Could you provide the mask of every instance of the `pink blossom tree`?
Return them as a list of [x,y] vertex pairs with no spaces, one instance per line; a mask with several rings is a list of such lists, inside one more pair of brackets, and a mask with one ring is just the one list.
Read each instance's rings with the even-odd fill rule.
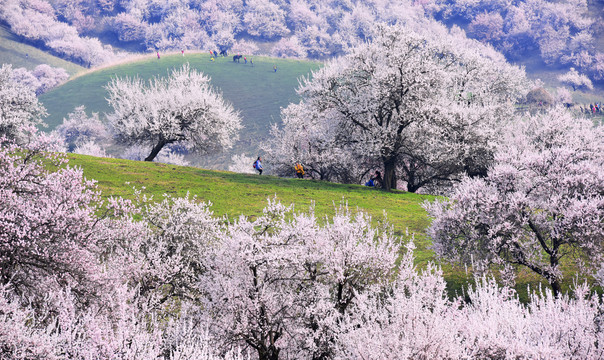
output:
[[281,37],[288,34],[289,30],[285,23],[285,12],[276,4],[268,0],[248,0],[246,3],[246,12],[243,18],[243,25],[245,30],[249,35],[258,37],[269,40],[277,37]]
[[471,256],[477,263],[514,264],[527,267],[550,283],[555,295],[560,295],[563,275],[560,266],[563,259],[574,260],[576,255],[589,258],[588,266],[602,262],[604,234],[602,219],[604,215],[604,159],[603,155],[604,146],[601,128],[594,128],[590,120],[576,119],[559,107],[548,112],[515,123],[504,135],[506,140],[498,149],[494,165],[484,179],[464,179],[448,200],[424,204],[433,220],[428,232],[438,256],[469,263]]
[[143,40],[145,36],[147,26],[143,21],[139,10],[127,13],[123,12],[118,14],[109,20],[111,22],[113,31],[117,33],[119,39],[126,42]]
[[[0,199],[0,245],[1,283],[10,287],[15,294],[37,306],[46,302],[45,298],[54,292],[60,292],[67,289],[83,304],[102,302],[110,277],[100,264],[101,255],[106,244],[119,239],[127,232],[128,227],[115,225],[114,217],[128,210],[117,200],[101,202],[93,181],[84,179],[81,169],[65,166],[65,159],[51,147],[52,137],[38,135],[24,147],[6,141],[0,151],[1,170],[0,175]],[[59,167],[54,172],[47,169]]]
[[138,193],[139,201],[135,204],[140,210],[139,215],[145,230],[142,236],[130,243],[126,255],[131,257],[138,266],[137,270],[131,274],[126,274],[138,288],[138,295],[150,310],[158,311],[165,316],[169,316],[168,312],[164,313],[163,309],[175,301],[190,301],[197,304],[201,296],[197,283],[206,270],[206,253],[210,251],[218,240],[222,229],[219,218],[215,218],[209,208],[209,204],[198,202],[195,197],[174,198],[167,196],[159,202]]
[[358,294],[364,292],[372,283],[388,279],[394,272],[397,250],[390,233],[376,231],[364,215],[353,217],[343,209],[335,216],[331,225],[320,226],[312,213],[293,216],[293,220],[287,220],[291,208],[270,201],[262,216],[253,221],[243,218],[230,226],[208,258],[207,271],[203,273],[199,285],[205,296],[203,306],[211,331],[219,344],[227,349],[234,345],[249,347],[257,353],[259,359],[277,359],[284,356],[323,358],[333,356],[338,320],[353,308]]
[[51,89],[57,86],[65,81],[69,78],[69,74],[65,70],[61,68],[55,68],[50,66],[46,64],[42,64],[37,66],[33,71],[33,75],[40,81],[40,87],[36,89],[36,94],[39,95],[46,92]]
[[302,58],[306,57],[306,51],[299,41],[296,36],[292,36],[287,38],[283,38],[276,43],[271,51],[271,55],[276,57],[293,58]]
[[477,15],[475,19],[469,24],[469,32],[473,37],[486,42],[495,42],[500,41],[504,34],[503,29],[504,22],[502,16],[498,13],[489,13],[485,12]]
[[[371,290],[361,294],[353,310],[344,316],[338,338],[336,359],[364,358],[368,359],[433,358],[462,358],[466,355],[462,340],[458,331],[463,322],[460,315],[463,308],[458,299],[450,300],[446,294],[446,284],[442,276],[442,271],[431,263],[423,270],[417,269],[413,263],[413,243],[410,242],[400,261],[400,265],[393,281],[372,284]],[[458,311],[452,311],[456,306]]]
[[[58,15],[50,4],[45,1],[37,0],[19,0],[5,3],[0,9],[0,18],[10,26],[12,32],[30,42],[43,45],[59,56],[78,62],[86,67],[104,63],[115,58],[115,54],[108,48],[103,47],[99,39],[80,36],[77,28],[57,19]],[[74,23],[85,28],[90,26],[90,18],[83,15],[72,6],[70,11],[74,11],[79,14],[78,19],[74,18]]]

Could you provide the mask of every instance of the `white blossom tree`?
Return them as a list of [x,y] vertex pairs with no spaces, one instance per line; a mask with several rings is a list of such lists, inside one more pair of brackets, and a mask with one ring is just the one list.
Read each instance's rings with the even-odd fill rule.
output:
[[272,125],[270,138],[263,146],[277,175],[282,176],[289,176],[293,174],[293,164],[298,163],[303,164],[305,171],[311,178],[344,183],[360,183],[363,177],[369,173],[369,169],[379,167],[379,162],[370,163],[370,159],[366,156],[356,153],[353,147],[343,147],[337,143],[338,122],[329,116],[315,113],[303,103],[297,104],[291,104],[281,112],[283,126]]
[[245,15],[243,17],[243,25],[245,30],[249,35],[263,38],[268,40],[283,36],[289,33],[289,31],[285,23],[285,12],[276,4],[268,0],[248,0],[246,3],[247,6]]
[[[416,34],[401,27],[378,26],[372,42],[352,49],[349,55],[329,63],[302,82],[298,92],[302,96],[301,109],[292,109],[291,114],[310,119],[329,119],[334,128],[332,140],[339,148],[354,149],[354,153],[361,154],[381,162],[384,169],[384,189],[396,188],[396,168],[405,159],[421,163],[422,168],[445,167],[426,161],[447,156],[434,156],[433,152],[448,153],[449,164],[447,173],[435,172],[440,176],[448,177],[453,173],[466,170],[464,164],[475,158],[489,158],[487,145],[493,136],[497,120],[511,114],[513,110],[512,103],[522,94],[525,76],[522,71],[505,63],[501,56],[465,39],[444,33],[432,36]],[[408,188],[413,191],[422,186],[410,181],[415,174],[408,174],[405,179],[413,185]],[[442,142],[421,147],[411,145],[415,142]]]
[[255,171],[251,164],[253,164],[256,159],[252,156],[248,156],[243,153],[241,154],[236,154],[231,157],[231,163],[229,166],[228,170],[232,172],[247,174],[254,174]]
[[110,136],[105,125],[99,118],[98,113],[92,113],[90,117],[86,114],[85,106],[82,105],[75,108],[73,112],[69,113],[67,117],[63,119],[63,123],[57,127],[54,131],[63,138],[64,142],[72,149],[84,143],[94,143],[106,145],[106,143],[110,138]]
[[602,128],[594,128],[590,120],[576,119],[559,107],[547,112],[516,123],[505,133],[506,140],[497,151],[495,161],[486,178],[464,179],[448,200],[425,204],[426,209],[434,219],[428,231],[437,254],[443,257],[469,263],[472,256],[477,264],[517,264],[528,268],[548,281],[556,295],[560,294],[562,274],[560,266],[563,259],[574,260],[578,255],[588,259],[587,266],[600,264],[603,258],[604,230],[602,223],[604,216],[604,140]]
[[110,124],[118,140],[126,144],[145,144],[153,147],[145,161],[152,161],[166,144],[183,143],[192,151],[203,153],[231,147],[241,128],[241,120],[238,114],[230,104],[226,103],[220,94],[211,88],[209,78],[186,65],[179,69],[174,69],[168,78],[155,78],[146,86],[140,78],[113,79],[107,86],[109,96],[108,101],[114,111],[109,117]]
[[46,110],[41,103],[39,103],[34,90],[25,84],[14,80],[12,66],[4,64],[0,69],[0,135],[12,138],[17,138],[21,136],[25,128],[43,124],[42,117],[46,115]]
[[572,94],[570,92],[567,88],[563,87],[557,87],[556,89],[556,93],[555,98],[556,102],[563,105],[568,107],[573,104]]
[[569,72],[558,76],[558,80],[564,84],[566,84],[572,87],[575,92],[578,89],[583,88],[593,90],[593,85],[590,79],[585,75],[579,73],[575,68],[570,68]]
[[32,73],[40,82],[40,86],[35,89],[37,95],[39,95],[46,92],[62,83],[69,78],[69,74],[62,68],[55,68],[50,66],[46,64],[43,64],[36,66]]

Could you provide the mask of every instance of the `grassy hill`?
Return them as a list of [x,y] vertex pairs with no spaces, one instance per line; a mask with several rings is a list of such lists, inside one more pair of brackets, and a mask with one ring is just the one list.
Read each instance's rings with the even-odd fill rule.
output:
[[420,207],[423,200],[434,200],[435,196],[410,193],[400,191],[386,192],[359,185],[340,184],[314,180],[288,178],[251,174],[243,174],[151,162],[137,161],[109,158],[98,158],[84,155],[68,154],[69,164],[82,167],[87,178],[96,180],[104,197],[119,196],[128,198],[132,196],[134,186],[138,189],[145,188],[144,192],[160,200],[164,194],[175,196],[184,196],[188,193],[202,201],[211,202],[214,213],[219,216],[226,216],[233,219],[243,215],[253,217],[261,214],[269,198],[276,197],[286,204],[294,203],[297,211],[307,211],[312,204],[320,216],[333,215],[335,208],[343,201],[347,203],[350,209],[362,209],[371,215],[377,221],[383,220],[385,209],[397,233],[403,235],[407,229],[412,233],[418,233],[422,241],[424,230],[429,223],[425,211]]
[[[166,76],[171,69],[179,67],[188,62],[192,68],[196,69],[211,77],[213,85],[223,93],[224,98],[231,102],[240,112],[243,120],[244,129],[241,133],[240,140],[229,153],[206,158],[202,164],[216,168],[226,169],[230,159],[230,154],[246,153],[248,155],[256,155],[259,143],[267,137],[271,123],[280,122],[280,109],[297,100],[296,90],[299,77],[308,75],[310,71],[319,67],[320,63],[315,62],[268,58],[264,57],[253,57],[254,65],[233,62],[231,57],[225,58],[219,57],[212,62],[208,53],[187,53],[184,57],[180,53],[161,56],[159,61],[154,53],[142,60],[108,67],[81,75],[41,96],[40,100],[48,110],[49,116],[46,120],[50,130],[62,123],[62,119],[77,106],[85,105],[88,112],[106,113],[111,111],[106,101],[106,92],[103,87],[114,77],[137,76],[143,79],[149,79],[155,76]],[[277,73],[273,69],[273,65],[277,65]]]
[[[211,203],[214,214],[218,216],[226,216],[231,219],[244,215],[252,218],[261,214],[269,198],[277,197],[283,204],[295,204],[295,211],[307,211],[313,203],[317,217],[323,218],[334,214],[334,209],[344,202],[353,211],[360,209],[370,214],[375,222],[383,220],[386,213],[388,221],[394,228],[396,235],[403,236],[407,231],[415,236],[415,253],[417,265],[421,268],[429,261],[436,261],[425,233],[429,220],[421,205],[425,201],[433,201],[436,197],[398,191],[386,192],[358,185],[337,184],[319,181],[232,173],[224,171],[205,170],[193,167],[182,167],[158,163],[142,162],[68,154],[71,166],[81,166],[87,179],[96,179],[104,197],[114,196],[133,197],[133,186],[160,201],[164,193],[174,196],[184,196],[188,193],[202,201]],[[464,267],[441,264],[450,294],[461,291],[472,279]],[[522,268],[518,270],[517,289],[522,299],[526,300],[527,286],[534,288],[539,285],[540,279],[531,272]],[[566,267],[564,289],[568,289],[572,283],[574,268]]]
[[0,64],[12,64],[14,68],[24,67],[29,70],[33,69],[38,65],[43,64],[47,64],[51,66],[64,68],[71,76],[82,72],[86,70],[85,68],[70,62],[51,55],[33,46],[22,43],[18,37],[12,33],[4,26],[0,26]]

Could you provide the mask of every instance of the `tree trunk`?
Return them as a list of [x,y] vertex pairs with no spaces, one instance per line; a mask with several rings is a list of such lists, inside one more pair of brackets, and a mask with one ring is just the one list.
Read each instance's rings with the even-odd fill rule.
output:
[[422,186],[418,186],[417,184],[408,184],[407,187],[407,191],[413,193],[414,193]]
[[558,298],[561,293],[561,285],[559,281],[558,280],[549,281],[552,288],[554,297]]
[[[553,294],[557,299],[561,293],[561,286],[560,282],[557,277],[551,276],[554,274],[549,274],[553,280],[549,281],[552,288]],[[560,244],[554,237],[552,245],[552,254],[560,254]],[[550,263],[553,269],[556,269],[559,265],[559,257],[555,255],[550,255]],[[538,238],[542,238],[541,234]]]
[[153,148],[150,154],[144,161],[153,161],[154,159],[162,149],[168,142],[167,140],[161,139]]
[[415,179],[415,172],[414,170],[410,170],[407,174],[407,191],[413,193],[414,193],[418,190],[420,186],[417,185]]
[[389,191],[392,189],[396,189],[396,182],[397,182],[395,170],[396,170],[396,158],[392,158],[390,159],[384,160],[384,171],[383,184],[382,186],[384,190]]
[[259,360],[277,360],[279,359],[279,355],[280,349],[277,348],[273,345],[271,345],[267,348],[259,349],[258,352]]

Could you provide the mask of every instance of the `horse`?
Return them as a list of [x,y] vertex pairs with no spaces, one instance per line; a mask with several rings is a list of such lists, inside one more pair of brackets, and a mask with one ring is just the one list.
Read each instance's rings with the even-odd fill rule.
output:
[[240,55],[236,55],[234,56],[233,57],[233,61],[239,63],[241,58],[244,56]]

